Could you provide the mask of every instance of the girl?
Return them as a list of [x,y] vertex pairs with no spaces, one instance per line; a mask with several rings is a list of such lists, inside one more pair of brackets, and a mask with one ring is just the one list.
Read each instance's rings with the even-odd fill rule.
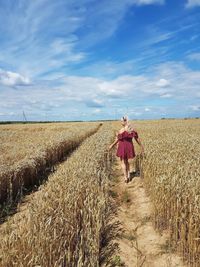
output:
[[128,160],[135,157],[135,153],[133,144],[132,139],[134,137],[137,143],[141,146],[142,151],[142,155],[144,152],[144,148],[138,136],[138,134],[131,126],[128,122],[128,118],[126,117],[122,117],[121,122],[123,128],[116,134],[116,138],[114,142],[109,146],[109,150],[118,143],[118,147],[117,151],[116,156],[120,157],[122,170],[123,170],[125,182],[128,183],[130,179],[130,165]]

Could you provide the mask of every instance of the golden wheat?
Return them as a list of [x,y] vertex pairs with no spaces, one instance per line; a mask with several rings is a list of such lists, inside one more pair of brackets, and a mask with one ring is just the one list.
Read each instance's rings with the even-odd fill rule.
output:
[[11,202],[22,193],[22,187],[27,188],[36,184],[38,180],[48,169],[76,147],[88,136],[96,131],[99,127],[99,123],[62,123],[60,124],[47,124],[25,125],[15,125],[7,126],[1,125],[0,128],[1,132],[0,137],[0,147],[1,151],[0,160],[0,203]]
[[[101,237],[105,227],[106,211],[109,205],[108,200],[108,180],[110,165],[109,161],[105,161],[104,153],[108,144],[112,141],[113,130],[119,129],[121,123],[107,123],[95,134],[87,139],[68,160],[60,165],[56,173],[51,175],[47,184],[41,186],[39,192],[28,205],[28,209],[12,218],[0,230],[2,241],[0,245],[0,266],[4,267],[21,266],[71,266],[99,266],[100,258]],[[192,267],[200,267],[199,257],[200,251],[200,161],[200,125],[198,120],[158,120],[156,121],[135,121],[132,126],[137,130],[145,148],[145,156],[143,160],[143,166],[144,182],[147,190],[151,197],[154,208],[154,217],[155,227],[161,230],[169,228],[171,248],[176,247]],[[137,151],[139,147],[135,146]]]
[[199,120],[193,119],[189,120],[174,120],[152,121],[138,121],[135,123],[143,140],[146,155],[143,161],[144,180],[148,191],[154,204],[155,226],[161,230],[166,228],[170,230],[170,242],[172,247],[176,247],[183,256],[190,264],[190,266],[199,267],[200,265],[200,175],[200,125]]
[[39,266],[43,267],[70,266],[90,266],[92,267],[99,266],[100,256],[100,249],[102,242],[101,238],[103,230],[105,226],[106,214],[108,207],[108,188],[109,162],[106,163],[105,152],[109,143],[112,141],[114,133],[109,124],[104,124],[97,133],[85,140],[69,159],[60,165],[55,173],[50,176],[46,184],[41,186],[37,194],[29,204],[27,209],[23,212],[19,213],[8,221],[5,226],[0,229],[2,239],[0,245],[0,266],[6,267]]

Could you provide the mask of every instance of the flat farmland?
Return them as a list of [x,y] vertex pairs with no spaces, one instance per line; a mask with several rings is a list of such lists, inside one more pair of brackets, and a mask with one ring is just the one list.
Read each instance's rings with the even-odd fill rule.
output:
[[[147,267],[160,266],[199,267],[200,239],[200,124],[198,119],[183,120],[179,119],[166,120],[130,121],[134,128],[138,133],[145,149],[145,154],[141,157],[139,145],[133,140],[137,158],[130,161],[132,174],[139,167],[139,177],[133,176],[129,184],[124,184],[120,161],[115,157],[116,147],[108,153],[108,146],[113,142],[116,133],[121,127],[120,121],[97,123],[91,123],[35,125],[16,125],[13,129],[19,128],[19,138],[15,138],[10,125],[2,135],[5,141],[7,131],[11,145],[2,145],[4,152],[2,163],[9,159],[6,151],[10,151],[10,162],[20,159],[17,164],[4,164],[4,168],[16,170],[22,162],[29,162],[32,151],[36,158],[40,151],[52,151],[41,157],[51,159],[48,165],[55,164],[53,158],[57,159],[62,158],[58,152],[56,148],[63,144],[74,142],[73,151],[63,162],[58,165],[55,172],[50,174],[46,183],[40,186],[36,195],[31,197],[22,212],[18,212],[7,220],[0,228],[0,234],[2,238],[0,245],[0,267],[21,266],[124,266],[142,266]],[[114,222],[118,213],[122,215],[120,219],[125,228],[120,230]],[[23,147],[18,157],[17,143]],[[42,137],[47,134],[50,138]],[[135,164],[139,158],[139,165]],[[29,144],[33,144],[31,150]]]
[[15,167],[22,161],[27,161],[33,158],[39,154],[43,152],[48,148],[59,144],[68,139],[72,140],[72,139],[81,134],[85,134],[96,127],[98,123],[79,123],[73,122],[75,123],[49,123],[51,124],[44,123],[32,124],[0,125],[0,152],[1,150],[0,159],[0,170],[10,167]]
[[[200,261],[199,257],[200,253],[200,123],[199,119],[192,119],[186,120],[180,119],[173,119],[169,120],[136,121],[132,122],[133,126],[137,129],[145,148],[145,156],[142,161],[143,169],[143,185],[151,200],[153,208],[152,219],[154,226],[157,230],[162,231],[168,230],[169,238],[166,246],[169,251],[177,250],[190,265],[196,267],[200,266]],[[139,152],[139,147],[136,146],[137,151]],[[120,127],[119,122],[116,129]]]
[[71,151],[83,141],[87,137],[98,129],[100,123],[78,123],[74,122],[74,123],[26,124],[27,125],[20,124],[14,125],[0,125],[0,152],[1,150],[0,159],[0,203],[11,201],[19,195],[23,186],[26,187],[33,185],[37,182],[37,177],[43,175],[47,169],[52,167],[57,162],[62,159],[65,155]]

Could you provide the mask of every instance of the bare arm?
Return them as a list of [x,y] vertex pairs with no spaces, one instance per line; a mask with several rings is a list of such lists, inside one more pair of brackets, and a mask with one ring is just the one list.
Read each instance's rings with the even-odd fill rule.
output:
[[108,150],[110,150],[117,144],[119,140],[118,139],[118,133],[120,132],[116,132],[115,135],[116,136],[114,141],[108,148]]
[[116,137],[115,141],[110,145],[108,149],[111,150],[113,146],[115,146],[118,142],[118,138]]
[[140,138],[139,137],[134,139],[136,140],[136,141],[141,148],[143,154],[144,152],[144,147],[141,142]]

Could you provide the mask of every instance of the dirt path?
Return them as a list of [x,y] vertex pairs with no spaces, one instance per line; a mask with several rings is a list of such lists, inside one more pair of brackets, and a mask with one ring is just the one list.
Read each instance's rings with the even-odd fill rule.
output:
[[[124,231],[117,240],[119,245],[120,251],[114,258],[115,266],[140,267],[186,267],[179,256],[171,252],[168,243],[167,233],[163,233],[162,235],[155,231],[151,218],[152,214],[152,206],[148,196],[146,195],[142,179],[138,176],[132,177],[132,180],[128,184],[124,183],[124,179],[122,173],[119,160],[114,164],[112,188],[113,197],[114,197],[119,208],[117,218],[121,223]],[[131,165],[133,169],[133,161]]]

